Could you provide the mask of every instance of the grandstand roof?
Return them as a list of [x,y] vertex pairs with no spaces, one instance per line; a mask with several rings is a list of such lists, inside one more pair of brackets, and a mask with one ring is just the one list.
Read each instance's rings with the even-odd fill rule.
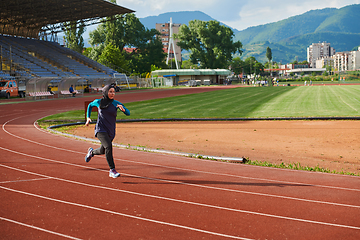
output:
[[103,0],[23,0],[0,0],[0,34],[37,38],[41,29],[48,25],[83,19],[97,19],[105,17],[134,12],[134,11]]

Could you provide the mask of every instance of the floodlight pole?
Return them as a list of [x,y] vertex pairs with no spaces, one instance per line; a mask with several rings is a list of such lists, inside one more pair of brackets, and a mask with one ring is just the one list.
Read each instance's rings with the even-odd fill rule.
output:
[[175,47],[173,39],[173,31],[172,26],[173,28],[172,18],[170,18],[170,26],[169,24],[170,32],[170,38],[168,48],[168,54],[166,62],[166,64],[168,64],[170,53],[171,46],[173,46],[174,57],[175,57],[176,68],[179,69],[178,66],[178,64],[176,54]]
[[2,58],[2,45],[0,45],[0,71],[2,71],[2,61],[3,63]]

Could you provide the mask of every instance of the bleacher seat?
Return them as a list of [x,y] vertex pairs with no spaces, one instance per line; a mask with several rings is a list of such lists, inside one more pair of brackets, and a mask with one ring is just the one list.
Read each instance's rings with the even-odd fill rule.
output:
[[70,49],[62,47],[57,43],[39,40],[16,37],[4,36],[0,35],[0,43],[3,48],[3,57],[9,59],[10,59],[10,45],[11,47],[11,57],[13,62],[22,69],[21,74],[27,75],[28,77],[32,76],[43,77],[73,77],[104,78],[112,77],[112,75],[115,71],[92,60]]

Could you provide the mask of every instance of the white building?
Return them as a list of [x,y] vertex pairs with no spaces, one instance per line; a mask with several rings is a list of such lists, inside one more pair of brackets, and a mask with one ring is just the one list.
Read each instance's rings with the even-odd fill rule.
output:
[[331,66],[333,71],[337,72],[340,71],[349,71],[360,70],[360,46],[358,50],[359,51],[350,51],[338,52],[333,55],[334,56],[328,57],[323,57],[319,59],[316,60],[316,68],[322,68],[327,66]]
[[343,52],[338,52],[333,56],[332,56],[334,63],[334,71],[345,71],[350,70],[351,64],[350,65],[351,59],[351,52],[347,51]]
[[190,82],[198,82],[203,85],[212,84],[223,84],[227,77],[231,75],[231,71],[227,69],[165,69],[163,70],[156,70],[151,72],[153,84],[153,86],[161,86],[165,85],[169,86],[186,85],[190,85]]
[[316,60],[321,58],[333,56],[335,53],[335,49],[330,46],[330,43],[323,42],[321,43],[314,43],[307,48],[307,60],[310,65],[311,68],[316,68]]
[[359,46],[358,51],[352,51],[351,54],[351,59],[349,61],[350,67],[349,65],[350,70],[360,70],[360,48]]

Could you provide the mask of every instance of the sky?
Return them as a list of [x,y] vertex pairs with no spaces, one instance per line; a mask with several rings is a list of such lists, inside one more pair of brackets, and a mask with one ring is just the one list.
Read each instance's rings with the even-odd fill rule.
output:
[[150,16],[156,16],[160,14],[168,12],[189,11],[202,11],[218,21],[222,22],[229,26],[238,30],[243,30],[249,27],[270,23],[285,19],[289,17],[302,14],[310,10],[329,8],[339,8],[353,4],[360,4],[360,0],[273,0],[117,0],[117,4],[135,11],[135,15],[139,18]]
[[[299,15],[311,10],[327,8],[339,8],[353,4],[360,4],[360,0],[272,0],[116,0],[117,5],[133,10],[138,18],[142,18],[150,16],[157,16],[162,13],[184,11],[200,11],[225,24],[240,31],[252,26],[257,26],[282,20],[294,16]],[[97,25],[86,27],[86,31],[83,36],[85,40],[89,38],[89,32],[95,29]]]

